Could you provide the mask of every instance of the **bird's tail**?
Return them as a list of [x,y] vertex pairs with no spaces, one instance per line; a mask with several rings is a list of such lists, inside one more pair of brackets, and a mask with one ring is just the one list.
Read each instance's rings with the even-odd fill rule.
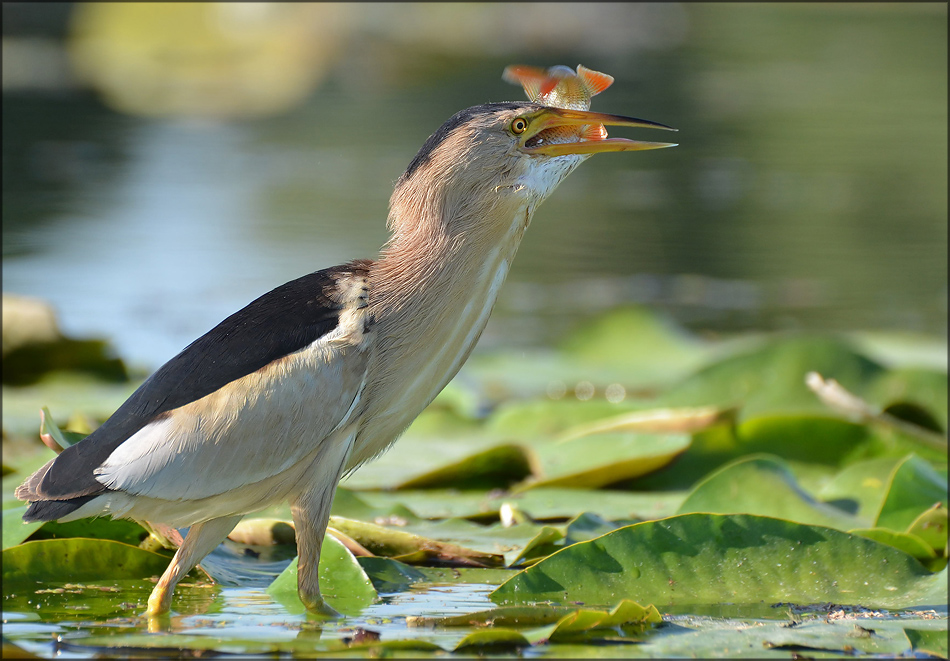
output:
[[15,491],[15,497],[21,500],[29,502],[29,506],[23,516],[24,522],[53,521],[68,515],[96,496],[97,494],[87,495],[59,500],[53,499],[43,495],[40,490],[41,483],[55,460],[53,459],[24,481]]

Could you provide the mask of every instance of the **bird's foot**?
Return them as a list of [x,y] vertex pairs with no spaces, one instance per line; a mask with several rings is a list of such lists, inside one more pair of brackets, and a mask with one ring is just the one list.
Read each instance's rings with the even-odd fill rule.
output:
[[344,617],[338,611],[328,604],[319,593],[315,594],[306,594],[298,591],[298,595],[310,614],[317,615],[323,618],[332,619],[338,619]]
[[173,590],[159,583],[153,590],[148,600],[148,604],[146,616],[150,618],[160,616],[167,615],[170,611]]

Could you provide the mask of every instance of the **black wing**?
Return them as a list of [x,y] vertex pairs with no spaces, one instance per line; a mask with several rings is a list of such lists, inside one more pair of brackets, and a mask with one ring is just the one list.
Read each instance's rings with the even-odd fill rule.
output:
[[[358,260],[344,265],[315,272],[281,285],[230,316],[188,346],[149,377],[116,411],[107,421],[86,438],[65,450],[17,489],[17,498],[33,501],[70,501],[74,509],[94,495],[108,490],[94,478],[94,472],[122,442],[164,413],[195,401],[242,377],[252,373],[278,359],[304,348],[336,327],[342,305],[338,297],[340,280],[367,276],[371,261]],[[30,510],[41,504],[52,508],[54,503],[34,503]],[[40,512],[26,513],[36,519]]]

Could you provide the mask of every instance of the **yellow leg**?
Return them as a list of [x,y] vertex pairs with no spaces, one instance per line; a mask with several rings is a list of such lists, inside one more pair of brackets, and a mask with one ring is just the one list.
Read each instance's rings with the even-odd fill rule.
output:
[[209,520],[192,526],[180,547],[149,597],[147,615],[154,616],[167,613],[170,609],[173,592],[178,582],[224,539],[241,519],[243,515],[238,515]]

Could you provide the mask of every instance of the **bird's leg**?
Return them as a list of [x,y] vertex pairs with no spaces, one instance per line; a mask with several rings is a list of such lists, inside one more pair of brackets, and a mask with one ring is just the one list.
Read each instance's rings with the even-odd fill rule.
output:
[[291,510],[295,526],[298,555],[298,595],[309,612],[331,617],[340,617],[339,613],[325,602],[320,592],[319,577],[319,561],[331,509],[337,486],[353,446],[356,434],[355,426],[340,430],[324,439],[302,483],[310,486],[291,500]]
[[224,539],[241,519],[243,514],[212,519],[192,526],[180,547],[149,597],[147,615],[152,616],[163,614],[170,610],[173,591],[178,582]]
[[339,613],[325,602],[320,592],[319,577],[319,561],[333,498],[335,494],[337,478],[330,482],[324,482],[301,494],[291,505],[291,509],[295,526],[298,555],[297,575],[298,579],[298,595],[308,611],[332,617],[340,617]]

